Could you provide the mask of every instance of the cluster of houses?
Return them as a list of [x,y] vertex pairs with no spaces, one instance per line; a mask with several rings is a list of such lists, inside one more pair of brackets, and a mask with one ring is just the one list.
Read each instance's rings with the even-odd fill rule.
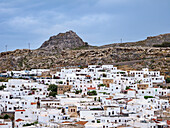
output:
[[[88,67],[83,69],[79,68],[68,69],[64,68],[54,74],[49,78],[36,77],[36,79],[16,79],[17,77],[24,76],[36,76],[40,75],[44,72],[50,71],[46,69],[40,69],[29,71],[11,71],[0,75],[11,76],[14,77],[6,82],[0,82],[0,128],[53,128],[120,128],[132,128],[136,127],[145,128],[166,128],[170,127],[170,89],[166,88],[166,83],[163,75],[162,77],[159,71],[150,71],[146,68],[139,71],[126,71],[120,70],[112,65],[89,65]],[[56,87],[55,94],[51,96],[52,92],[48,87]]]

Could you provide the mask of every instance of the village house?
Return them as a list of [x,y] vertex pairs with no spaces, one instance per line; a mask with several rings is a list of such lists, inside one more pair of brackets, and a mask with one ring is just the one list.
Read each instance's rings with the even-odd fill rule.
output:
[[[49,69],[33,69],[29,71],[11,71],[7,72],[7,75],[16,79],[10,79],[6,82],[0,82],[1,89],[0,92],[0,114],[2,119],[0,119],[0,127],[5,128],[14,126],[20,128],[24,126],[39,127],[62,127],[66,126],[73,127],[78,127],[93,128],[91,127],[103,128],[142,127],[151,128],[166,127],[170,126],[169,119],[169,99],[170,89],[167,88],[164,76],[161,76],[159,71],[150,71],[149,69],[145,68],[139,71],[123,71],[112,65],[89,65],[88,67],[83,69],[77,68],[70,69],[64,68],[50,76],[41,76],[45,74],[49,75],[51,74]],[[56,88],[55,90],[49,90],[50,85]],[[163,84],[165,88],[162,88]]]

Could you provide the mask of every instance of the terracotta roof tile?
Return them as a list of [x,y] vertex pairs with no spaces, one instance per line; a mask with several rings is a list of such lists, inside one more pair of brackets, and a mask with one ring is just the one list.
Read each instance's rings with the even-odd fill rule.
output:
[[32,105],[38,104],[35,102],[31,102],[31,106]]
[[75,124],[85,125],[88,121],[78,121],[80,122],[76,122]]
[[129,102],[133,100],[134,99],[131,99],[126,102]]
[[97,88],[93,87],[89,87],[86,89],[91,90],[95,90]]
[[86,77],[92,77],[90,75],[86,75]]
[[112,98],[106,98],[106,100],[112,100]]
[[16,122],[25,121],[22,119],[17,119]]
[[128,89],[125,91],[136,91],[133,89]]
[[8,125],[6,124],[0,123],[0,125]]
[[17,111],[26,111],[24,110],[14,110]]
[[69,121],[63,121],[65,122],[61,122],[64,123],[73,123]]

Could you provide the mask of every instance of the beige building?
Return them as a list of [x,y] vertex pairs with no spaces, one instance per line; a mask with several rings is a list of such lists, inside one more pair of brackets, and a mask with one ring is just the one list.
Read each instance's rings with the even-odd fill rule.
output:
[[148,84],[138,84],[137,86],[138,90],[148,89],[146,88],[148,88]]
[[78,116],[77,111],[77,106],[68,106],[68,115],[70,115],[70,117],[77,117]]
[[103,84],[107,86],[108,88],[111,82],[112,83],[113,83],[113,79],[103,79]]
[[71,90],[72,86],[73,85],[56,85],[58,86],[57,91],[58,94],[64,94],[65,92],[69,92]]

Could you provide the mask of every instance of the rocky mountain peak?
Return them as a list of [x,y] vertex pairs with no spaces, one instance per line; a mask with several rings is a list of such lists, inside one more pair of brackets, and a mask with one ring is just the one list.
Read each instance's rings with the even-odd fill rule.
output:
[[48,39],[50,40],[45,41],[39,49],[52,50],[60,51],[68,49],[73,49],[85,46],[88,46],[88,44],[81,39],[76,33],[71,30],[69,31],[68,31],[64,33],[59,33],[58,35],[52,36]]

